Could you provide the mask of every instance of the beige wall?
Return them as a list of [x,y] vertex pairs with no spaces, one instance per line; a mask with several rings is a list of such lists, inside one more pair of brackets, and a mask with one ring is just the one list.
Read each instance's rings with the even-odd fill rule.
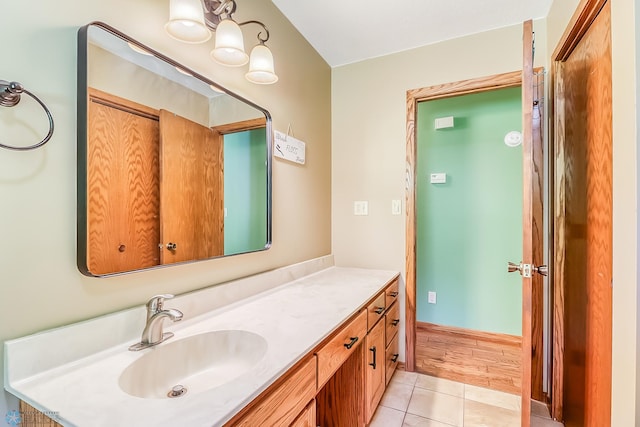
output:
[[[423,47],[333,69],[332,145],[333,251],[336,264],[397,270],[405,273],[405,220],[406,90],[518,70],[522,68],[522,25],[516,25]],[[544,21],[535,21],[534,26],[537,44],[535,66],[543,66],[546,53],[546,31]],[[369,216],[353,216],[353,203],[356,199],[369,201]],[[391,199],[402,199],[403,213],[399,216],[391,215]]]
[[[14,152],[0,149],[0,341],[140,304],[156,293],[181,293],[330,253],[330,172],[331,138],[330,93],[331,75],[329,67],[269,1],[243,0],[239,5],[238,20],[259,19],[268,24],[271,34],[269,45],[273,51],[280,82],[271,86],[252,85],[244,79],[245,68],[229,69],[218,65],[208,57],[213,44],[187,45],[171,40],[162,29],[168,17],[168,0],[110,1],[86,0],[61,0],[56,2],[9,2],[3,5],[3,16],[13,16],[0,27],[4,55],[0,65],[0,79],[19,81],[43,99],[52,110],[56,125],[55,134],[47,146],[33,152]],[[286,132],[289,123],[296,138],[307,141],[307,165],[300,166],[275,159],[273,169],[273,246],[269,251],[104,279],[86,278],[76,269],[76,44],[78,27],[95,20],[103,21],[271,111],[275,128]],[[15,109],[0,111],[0,137],[5,144],[12,138],[34,139],[47,130],[44,115],[36,109],[26,118],[20,117],[17,108],[30,109],[26,99]],[[256,42],[253,29],[245,27],[247,49]],[[4,418],[7,396],[0,393],[0,416]]]

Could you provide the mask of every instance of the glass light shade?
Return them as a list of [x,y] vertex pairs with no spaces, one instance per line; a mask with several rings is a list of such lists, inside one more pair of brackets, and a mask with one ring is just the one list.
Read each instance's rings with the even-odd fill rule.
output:
[[211,54],[214,60],[221,64],[229,66],[241,66],[247,63],[249,59],[248,55],[245,53],[244,48],[243,36],[240,28],[237,23],[230,19],[225,19],[219,23],[216,29],[215,46]]
[[249,71],[245,76],[250,82],[258,84],[272,84],[278,81],[278,77],[274,71],[274,65],[273,56],[269,48],[263,44],[259,44],[252,49],[250,57],[250,66]]
[[173,38],[186,43],[201,43],[209,40],[211,36],[211,32],[206,26],[204,22],[204,14],[200,0],[170,0],[170,19],[165,26],[166,32]]

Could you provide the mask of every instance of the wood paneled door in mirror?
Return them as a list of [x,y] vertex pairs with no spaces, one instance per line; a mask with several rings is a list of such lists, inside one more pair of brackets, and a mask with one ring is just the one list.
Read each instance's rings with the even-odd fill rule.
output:
[[92,274],[101,275],[150,267],[159,264],[159,253],[158,244],[160,240],[159,211],[159,125],[158,111],[97,90],[91,90],[89,94],[88,120],[89,129],[87,190],[88,194],[87,215],[87,265]]
[[223,159],[223,138],[220,133],[187,119],[165,110],[160,110],[161,177],[160,194],[161,237],[162,241],[161,262],[165,264],[220,256],[224,254],[224,182]]

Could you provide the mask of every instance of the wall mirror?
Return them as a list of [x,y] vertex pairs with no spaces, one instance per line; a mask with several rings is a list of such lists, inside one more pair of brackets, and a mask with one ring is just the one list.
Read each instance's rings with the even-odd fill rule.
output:
[[78,269],[87,276],[105,276],[268,249],[271,241],[271,118],[267,111],[119,32],[106,24],[95,22],[79,29],[78,38]]

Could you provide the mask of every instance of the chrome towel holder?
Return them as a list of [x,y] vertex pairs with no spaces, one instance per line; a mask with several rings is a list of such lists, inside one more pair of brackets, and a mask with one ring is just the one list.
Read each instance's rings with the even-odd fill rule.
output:
[[25,93],[37,101],[44,110],[48,118],[49,124],[49,130],[46,136],[39,142],[33,145],[21,147],[7,145],[0,143],[0,148],[3,148],[11,150],[23,151],[35,149],[41,147],[49,141],[54,131],[54,123],[51,113],[44,103],[36,96],[24,88],[23,85],[17,82],[9,82],[4,80],[0,80],[0,106],[5,107],[12,107],[16,105],[20,102],[22,93]]

